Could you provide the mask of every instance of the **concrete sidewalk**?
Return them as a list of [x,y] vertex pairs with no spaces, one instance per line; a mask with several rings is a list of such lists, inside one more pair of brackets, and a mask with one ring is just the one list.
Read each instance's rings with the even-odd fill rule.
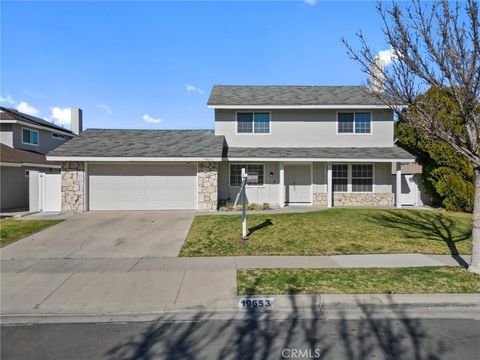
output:
[[[242,268],[303,268],[388,267],[458,265],[458,261],[449,256],[410,254],[400,255],[353,255],[349,256],[287,257],[234,257],[190,258],[136,258],[114,259],[52,259],[2,260],[1,299],[1,314],[12,316],[22,315],[34,316],[50,314],[137,314],[189,309],[231,309],[237,307],[236,284],[236,270]],[[464,257],[464,261],[469,261],[469,257]]]
[[243,256],[211,257],[167,257],[113,258],[87,258],[83,259],[73,258],[22,259],[1,260],[1,273],[64,273],[87,272],[126,272],[149,271],[216,271],[235,270],[245,268],[357,268],[380,267],[384,268],[399,267],[442,266],[466,266],[470,261],[471,255],[452,256],[448,255],[400,254],[370,254],[364,255],[303,256]]

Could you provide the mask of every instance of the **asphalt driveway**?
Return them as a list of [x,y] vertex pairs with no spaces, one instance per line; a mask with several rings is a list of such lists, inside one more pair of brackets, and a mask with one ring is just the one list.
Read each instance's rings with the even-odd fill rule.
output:
[[59,224],[25,238],[2,249],[1,254],[1,260],[16,259],[107,259],[157,257],[176,257],[186,237],[194,216],[194,211],[92,211],[76,215]]

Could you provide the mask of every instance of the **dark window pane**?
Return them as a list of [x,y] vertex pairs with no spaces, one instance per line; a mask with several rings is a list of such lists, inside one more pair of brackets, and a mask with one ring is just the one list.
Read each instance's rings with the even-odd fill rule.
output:
[[333,191],[340,192],[346,192],[348,189],[348,165],[346,164],[335,164],[333,165],[332,166],[332,179]]
[[30,143],[30,131],[26,129],[23,129],[22,134],[24,144],[25,143]]
[[352,192],[373,192],[373,165],[369,164],[353,164],[352,167]]
[[252,133],[253,129],[253,114],[251,113],[238,113],[237,116],[237,132],[240,133]]
[[354,116],[353,113],[339,113],[338,116],[338,133],[353,133]]
[[254,132],[257,133],[269,133],[270,131],[270,126],[269,128],[270,120],[270,114],[268,113],[255,113],[254,116]]
[[355,133],[370,133],[371,131],[371,114],[369,113],[355,113]]
[[260,185],[260,186],[264,185],[264,171],[263,164],[249,164],[251,165],[247,165],[247,174],[250,175],[255,175],[259,178],[258,179],[257,181],[253,180],[247,180],[247,184],[250,185]]

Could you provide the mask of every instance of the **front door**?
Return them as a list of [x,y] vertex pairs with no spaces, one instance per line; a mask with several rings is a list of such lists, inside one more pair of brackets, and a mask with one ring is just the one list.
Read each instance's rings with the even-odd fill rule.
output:
[[312,203],[311,172],[311,165],[310,164],[306,165],[285,165],[285,199],[286,203],[293,204]]

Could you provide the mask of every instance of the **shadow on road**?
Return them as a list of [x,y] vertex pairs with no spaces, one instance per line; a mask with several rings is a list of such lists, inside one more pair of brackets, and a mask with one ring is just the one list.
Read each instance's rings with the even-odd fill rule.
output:
[[387,308],[396,315],[394,319],[380,318],[373,307],[359,305],[363,319],[359,320],[347,320],[347,313],[340,314],[340,320],[326,320],[321,305],[313,302],[309,308],[309,316],[299,309],[293,297],[292,311],[283,317],[274,317],[275,312],[247,312],[243,319],[217,320],[213,319],[206,313],[201,313],[187,321],[174,321],[172,316],[167,315],[148,327],[145,331],[112,348],[105,354],[108,359],[134,359],[143,360],[160,358],[173,359],[272,359],[286,358],[345,359],[357,360],[374,358],[395,359],[438,359],[445,354],[446,349],[442,342],[431,338],[422,324],[421,320],[409,318],[402,307],[391,303]]

